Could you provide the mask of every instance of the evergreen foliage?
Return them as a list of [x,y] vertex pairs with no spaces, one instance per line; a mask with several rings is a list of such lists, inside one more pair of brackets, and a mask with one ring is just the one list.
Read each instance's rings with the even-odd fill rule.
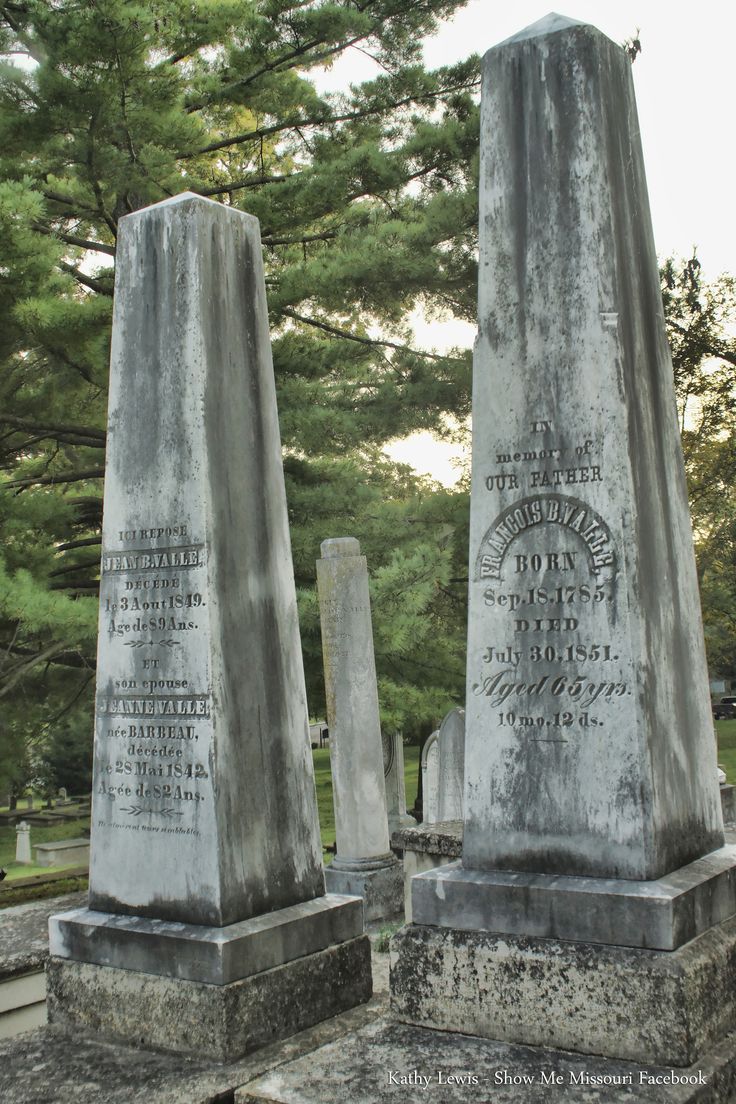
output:
[[663,300],[672,355],[693,526],[710,675],[736,680],[736,388],[734,384],[736,361],[736,279],[726,274],[711,283],[705,283],[696,254],[687,260],[668,258],[662,269]]
[[[324,708],[313,568],[321,539],[346,533],[360,538],[373,576],[378,662],[386,722],[406,730],[428,724],[462,696],[466,497],[434,490],[382,455],[385,441],[421,428],[441,429],[448,414],[463,418],[469,407],[469,354],[431,355],[413,350],[407,316],[417,306],[474,317],[478,58],[427,73],[421,61],[421,41],[464,0],[16,0],[0,4],[0,441],[2,551],[0,555],[0,691],[6,723],[0,727],[0,774],[28,778],[38,767],[38,750],[73,718],[91,731],[107,379],[115,246],[120,217],[186,189],[247,211],[261,220],[297,585],[300,595],[310,707],[317,714]],[[309,73],[347,49],[370,52],[381,75],[342,94],[320,95]]]

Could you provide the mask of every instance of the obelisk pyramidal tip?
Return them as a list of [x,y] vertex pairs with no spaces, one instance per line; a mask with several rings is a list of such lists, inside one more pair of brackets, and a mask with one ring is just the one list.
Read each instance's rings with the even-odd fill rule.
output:
[[492,47],[488,52],[495,51],[517,42],[544,36],[560,31],[570,30],[576,27],[588,27],[597,34],[602,34],[596,28],[582,20],[577,20],[554,12],[550,13],[519,31],[502,42]]

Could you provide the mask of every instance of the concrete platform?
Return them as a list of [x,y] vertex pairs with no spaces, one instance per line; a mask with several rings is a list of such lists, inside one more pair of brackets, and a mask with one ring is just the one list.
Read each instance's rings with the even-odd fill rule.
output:
[[0,1044],[3,1104],[172,1104],[346,1104],[469,1104],[616,1104],[630,1100],[656,1104],[730,1104],[736,1097],[736,1039],[730,1038],[696,1065],[686,1070],[632,1064],[559,1052],[527,1048],[396,1024],[380,1014],[384,1005],[380,998],[229,1066],[216,1065],[195,1057],[159,1053],[94,1042],[46,1028]]
[[0,911],[0,1039],[10,1037],[46,1023],[46,993],[44,969],[48,956],[48,917],[63,908],[81,904],[87,896],[81,893],[16,906]]

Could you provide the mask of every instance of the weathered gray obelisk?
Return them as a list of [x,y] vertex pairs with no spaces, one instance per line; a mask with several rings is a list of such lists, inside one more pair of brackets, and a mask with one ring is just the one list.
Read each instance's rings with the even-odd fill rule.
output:
[[359,901],[325,896],[259,234],[257,219],[188,193],[123,218],[118,240],[102,555],[89,908],[51,919],[49,1018],[137,1042],[231,1058],[368,998],[371,983]]
[[328,889],[336,893],[359,894],[363,899],[366,920],[394,916],[403,908],[403,868],[390,850],[383,754],[366,559],[356,538],[345,537],[323,540],[317,570],[335,816],[337,853],[325,873]]
[[[624,51],[594,28],[552,14],[489,52],[483,62],[480,199],[479,331],[474,363],[470,578],[465,760],[465,829],[462,861],[413,880],[413,926],[399,934],[393,980],[394,1008],[406,1020],[493,1038],[678,1065],[690,1063],[736,1023],[731,973],[736,967],[735,849],[724,846],[705,658],[685,482],[629,60]],[[712,989],[704,1002],[700,986],[708,970]],[[554,992],[554,1015],[544,1004]],[[616,1014],[627,1007],[627,1026]]]

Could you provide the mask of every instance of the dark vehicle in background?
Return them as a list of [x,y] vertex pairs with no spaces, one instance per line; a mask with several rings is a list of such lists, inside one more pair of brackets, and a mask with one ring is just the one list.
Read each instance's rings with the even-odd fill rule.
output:
[[714,720],[727,719],[733,719],[736,715],[736,696],[724,696],[717,701],[712,703],[713,714]]

